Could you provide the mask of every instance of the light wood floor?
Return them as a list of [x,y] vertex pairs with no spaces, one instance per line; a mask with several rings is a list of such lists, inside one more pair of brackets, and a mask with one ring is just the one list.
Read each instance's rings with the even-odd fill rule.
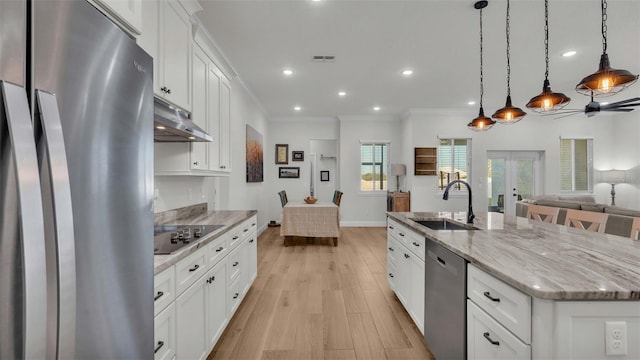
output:
[[329,246],[329,239],[319,239],[309,245],[304,238],[296,238],[285,248],[277,227],[268,229],[258,238],[258,277],[208,359],[285,359],[289,360],[326,359],[433,359],[423,341],[421,334],[386,283],[386,228],[342,228],[338,247]]

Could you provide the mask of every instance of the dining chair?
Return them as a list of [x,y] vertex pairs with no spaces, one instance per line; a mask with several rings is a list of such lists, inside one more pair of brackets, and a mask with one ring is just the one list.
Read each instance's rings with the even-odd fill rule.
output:
[[568,209],[566,215],[565,226],[577,228],[590,231],[604,233],[606,221],[608,217],[608,214],[588,211],[584,211],[571,209]]
[[537,221],[555,224],[557,220],[560,208],[556,207],[543,206],[530,204],[527,210],[527,216],[526,214],[527,219],[532,219]]
[[285,189],[284,191],[283,189],[282,191],[278,192],[278,196],[279,195],[282,207],[284,207],[288,202],[288,200]]
[[343,194],[343,192],[336,190],[334,192],[333,200],[332,200],[335,205],[340,206],[341,198]]
[[640,240],[639,238],[640,230],[640,217],[634,217],[631,229],[631,232],[630,237],[635,240]]

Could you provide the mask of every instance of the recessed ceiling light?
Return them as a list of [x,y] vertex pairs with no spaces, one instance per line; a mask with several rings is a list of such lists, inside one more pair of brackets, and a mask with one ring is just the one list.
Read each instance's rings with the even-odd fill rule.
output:
[[470,105],[474,105],[477,103],[475,101],[471,100],[472,101],[468,101],[467,104]]
[[378,106],[374,106],[373,109],[374,111],[378,111],[382,109]]
[[413,74],[413,70],[407,69],[401,72],[403,76],[411,76]]
[[197,139],[194,137],[196,136],[189,136],[188,139],[193,140]]
[[610,104],[608,103],[610,102],[600,102],[600,104],[601,106],[606,105]]
[[342,97],[346,96],[346,92],[344,91],[339,91],[338,94],[341,98]]
[[574,56],[577,52],[572,50],[570,51],[565,52],[561,55],[564,57],[569,57]]
[[283,74],[287,76],[291,76],[293,74],[293,70],[289,69],[284,69],[282,72]]
[[312,2],[319,2],[323,0],[321,0],[312,0]]
[[166,128],[165,126],[158,125],[160,126],[156,126],[156,129],[163,130],[167,129]]
[[294,109],[296,111],[300,111],[301,109],[301,107],[299,106],[295,106]]

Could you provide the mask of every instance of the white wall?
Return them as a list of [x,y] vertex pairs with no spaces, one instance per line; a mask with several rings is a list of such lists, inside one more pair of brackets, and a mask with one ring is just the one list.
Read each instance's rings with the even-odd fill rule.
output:
[[[633,112],[616,116],[613,125],[613,135],[614,147],[611,155],[606,161],[602,161],[598,166],[593,166],[597,169],[602,170],[614,169],[626,170],[629,183],[623,184],[619,184],[615,186],[616,196],[616,205],[622,207],[640,210],[640,115],[636,109]],[[596,198],[597,202],[610,204],[611,200],[610,191],[612,187],[608,184],[598,184],[595,190]]]
[[[486,211],[487,151],[500,150],[543,151],[545,155],[543,172],[544,176],[543,193],[548,194],[559,194],[559,137],[590,137],[594,139],[594,167],[598,169],[608,163],[612,158],[616,158],[626,145],[618,140],[615,130],[616,126],[632,126],[621,120],[616,122],[613,117],[602,114],[591,118],[580,115],[558,119],[551,117],[544,117],[530,113],[517,124],[509,125],[497,124],[487,132],[474,132],[467,129],[466,125],[478,113],[442,112],[413,112],[404,123],[404,134],[410,134],[404,143],[409,147],[436,147],[438,137],[449,138],[455,137],[472,138],[472,170],[473,205],[475,213]],[[412,187],[412,211],[434,211],[467,210],[467,197],[451,198],[447,201],[442,200],[442,193],[437,190],[437,176],[413,176],[413,159],[403,159],[407,164],[408,181]],[[638,152],[636,144],[633,153],[636,159]],[[619,131],[632,131],[626,128]],[[601,195],[599,186],[597,196]],[[638,134],[637,130],[632,134]]]
[[[337,140],[339,132],[338,121],[334,118],[282,118],[272,119],[269,124],[269,139],[265,143],[265,187],[261,196],[265,199],[266,213],[269,220],[281,220],[281,205],[277,193],[282,190],[286,190],[288,199],[301,201],[305,197],[309,196],[310,188],[310,162],[308,156],[311,152],[311,140]],[[289,164],[275,164],[275,144],[288,144],[289,158]],[[278,167],[300,167],[300,179],[279,179],[278,174]],[[291,161],[291,151],[305,151],[305,161]],[[322,200],[331,201],[331,198],[324,199],[320,198]]]
[[[340,117],[340,161],[339,165],[340,173],[340,190],[344,193],[341,202],[341,222],[347,226],[385,225],[386,221],[386,193],[378,194],[360,193],[360,147],[361,141],[390,141],[389,156],[389,163],[403,162],[403,154],[406,146],[402,141],[402,122],[396,119]],[[395,178],[391,183],[395,185]]]
[[155,213],[199,203],[207,203],[210,210],[216,208],[215,189],[215,179],[206,177],[172,176],[154,176],[156,194],[154,197],[154,211]]

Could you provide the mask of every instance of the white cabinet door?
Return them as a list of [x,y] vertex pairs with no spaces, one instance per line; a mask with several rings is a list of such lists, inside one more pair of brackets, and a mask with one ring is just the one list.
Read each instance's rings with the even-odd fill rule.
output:
[[175,303],[176,307],[177,325],[177,344],[176,351],[178,359],[201,359],[205,358],[210,349],[207,339],[207,331],[208,325],[206,320],[207,298],[206,276],[202,276],[189,288],[176,299]]
[[257,232],[253,232],[244,240],[245,244],[242,249],[244,266],[243,269],[243,276],[244,282],[242,292],[246,293],[255,279],[257,275]]
[[160,54],[159,49],[160,42],[159,35],[160,2],[156,1],[142,1],[142,11],[144,15],[142,18],[142,34],[137,40],[138,45],[142,47],[153,59],[153,74],[154,94],[161,95],[160,89],[158,76],[159,70],[159,63],[158,59]]
[[240,140],[232,141],[231,136],[231,128],[230,124],[231,120],[231,115],[230,111],[231,107],[231,91],[229,83],[226,81],[222,81],[220,85],[220,124],[219,128],[220,133],[219,150],[220,155],[219,166],[222,171],[230,172],[232,167],[231,164],[231,149],[232,143],[237,143],[241,142]]
[[411,258],[411,283],[410,287],[411,294],[410,307],[409,311],[421,332],[424,333],[424,317],[425,295],[425,264],[423,260],[419,259],[416,255],[412,254]]
[[164,91],[164,97],[171,102],[186,110],[191,110],[191,95],[190,83],[191,75],[190,71],[191,57],[191,22],[186,12],[176,0],[167,0],[164,4],[162,15],[161,32],[163,35],[161,44],[162,52],[162,87],[166,87],[167,91]]
[[141,33],[143,25],[142,22],[142,0],[93,0],[100,4],[110,16],[112,16],[130,33],[136,35],[142,34]]
[[470,360],[480,359],[511,360],[527,360],[531,359],[531,350],[530,346],[523,343],[515,336],[487,314],[470,300],[467,300],[467,358]]
[[209,129],[209,134],[213,137],[213,141],[210,145],[209,150],[209,155],[211,160],[210,165],[211,170],[217,171],[220,170],[220,157],[219,148],[221,140],[219,131],[220,121],[220,74],[214,63],[210,60],[208,70],[208,93],[209,115],[208,119]]
[[168,307],[158,314],[154,319],[154,360],[169,360],[173,359],[176,352],[176,315],[174,303],[171,303]]
[[205,275],[205,279],[207,292],[207,317],[208,329],[207,334],[208,348],[212,349],[222,333],[227,323],[227,277],[226,273],[227,269],[225,260],[215,266]]
[[[208,66],[209,60],[203,50],[198,46],[194,46],[192,67],[193,75],[192,83],[193,91],[193,96],[192,119],[194,123],[206,131],[209,131],[208,120],[208,107],[207,88]],[[208,151],[209,144],[205,142],[194,142],[190,144],[191,146],[191,151],[190,168],[194,170],[209,170]]]
[[398,258],[397,271],[398,273],[396,281],[396,293],[399,299],[404,306],[409,312],[411,298],[410,294],[411,290],[410,288],[411,284],[411,253],[403,246],[398,246],[399,253]]

